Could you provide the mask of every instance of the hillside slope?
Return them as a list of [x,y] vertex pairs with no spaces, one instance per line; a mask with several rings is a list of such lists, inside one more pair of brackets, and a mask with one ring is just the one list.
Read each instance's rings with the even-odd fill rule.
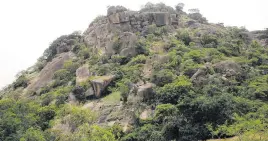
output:
[[43,141],[48,140],[67,141],[111,141],[115,140],[130,141],[167,141],[171,140],[188,141],[229,138],[233,140],[268,140],[268,66],[267,31],[258,31],[250,32],[244,28],[232,27],[226,27],[222,24],[208,23],[206,19],[200,14],[198,9],[192,9],[189,14],[183,12],[183,4],[178,4],[175,9],[162,3],[156,4],[147,3],[140,11],[132,11],[120,6],[112,6],[108,8],[106,16],[98,16],[83,33],[77,32],[57,38],[38,60],[36,64],[18,75],[17,80],[0,92],[0,140]]

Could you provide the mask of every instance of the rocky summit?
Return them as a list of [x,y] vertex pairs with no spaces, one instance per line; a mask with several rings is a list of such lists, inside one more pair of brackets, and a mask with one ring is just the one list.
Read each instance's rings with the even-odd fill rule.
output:
[[208,140],[215,141],[228,140],[232,141],[236,140],[243,141],[268,140],[268,30],[250,31],[243,27],[234,27],[226,26],[222,23],[209,23],[198,9],[190,9],[188,13],[183,11],[184,4],[180,3],[173,8],[162,3],[156,4],[148,3],[138,11],[132,11],[122,6],[111,6],[107,8],[107,15],[97,17],[84,32],[76,31],[68,35],[63,35],[53,41],[43,54],[32,67],[19,73],[15,81],[0,91],[0,140],[7,141],[115,141],[193,141]]

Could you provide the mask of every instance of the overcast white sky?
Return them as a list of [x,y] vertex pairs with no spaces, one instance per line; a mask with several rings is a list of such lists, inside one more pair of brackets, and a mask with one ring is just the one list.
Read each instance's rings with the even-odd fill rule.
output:
[[[76,30],[85,30],[93,19],[97,16],[106,14],[106,7],[110,5],[122,5],[133,10],[138,10],[142,5],[146,4],[146,0],[0,0],[0,83],[0,88],[12,82],[16,73],[31,66],[36,62],[37,58],[41,56],[44,51],[54,39],[61,35],[71,33]],[[240,26],[244,26],[250,30],[256,30],[263,29],[268,26],[268,8],[266,8],[268,4],[268,0],[149,0],[154,3],[163,2],[171,6],[181,2],[185,3],[185,8],[199,8],[202,14],[211,22],[215,23],[222,22],[226,25]]]

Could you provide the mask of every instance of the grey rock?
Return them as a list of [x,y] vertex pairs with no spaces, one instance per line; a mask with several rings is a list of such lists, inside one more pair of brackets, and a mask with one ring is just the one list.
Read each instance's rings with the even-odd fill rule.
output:
[[154,14],[154,20],[156,25],[159,26],[164,26],[169,24],[170,22],[170,20],[169,13],[165,12],[160,12],[156,13],[152,13]]
[[102,93],[109,84],[114,80],[115,76],[111,75],[112,76],[102,76],[98,77],[95,79],[91,80],[92,88],[93,86],[94,93],[97,98],[100,98],[102,95]]
[[137,96],[141,98],[143,102],[148,101],[154,97],[153,86],[153,84],[152,83],[149,83],[145,84],[141,86],[138,87]]
[[109,16],[107,17],[109,17],[109,21],[114,24],[119,24],[120,23],[120,19],[119,15],[120,17],[119,13],[115,13]]
[[171,14],[170,16],[171,20],[171,24],[174,25],[178,25],[179,23],[179,21],[176,14]]
[[79,67],[76,71],[76,83],[78,84],[87,80],[90,75],[90,73],[87,65],[83,65],[85,66]]
[[218,63],[217,63],[213,65],[214,71],[215,69],[215,72],[223,74],[228,77],[237,75],[237,74],[241,73],[241,66],[233,61],[223,61]]

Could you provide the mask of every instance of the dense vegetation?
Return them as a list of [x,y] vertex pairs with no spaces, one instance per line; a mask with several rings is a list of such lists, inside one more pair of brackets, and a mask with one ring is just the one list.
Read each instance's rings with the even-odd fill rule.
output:
[[[76,32],[72,34],[61,36],[52,43],[35,65],[33,72],[27,71],[20,74],[14,83],[2,91],[0,103],[0,140],[7,141],[34,141],[57,140],[82,141],[90,140],[95,141],[113,141],[117,140],[128,141],[143,141],[147,140],[156,141],[176,140],[181,141],[192,141],[223,138],[236,137],[240,140],[268,140],[268,52],[267,45],[261,44],[260,39],[267,39],[267,32],[263,31],[259,32],[258,38],[253,38],[250,32],[244,28],[232,27],[224,27],[213,24],[208,24],[205,18],[199,13],[198,9],[192,9],[188,15],[182,11],[183,4],[176,5],[176,10],[182,12],[182,17],[186,24],[192,21],[201,24],[197,27],[183,26],[171,32],[166,26],[162,27],[150,25],[148,33],[144,36],[138,35],[138,42],[134,45],[138,53],[135,57],[115,55],[109,57],[101,55],[81,40],[83,36]],[[100,113],[83,108],[84,104],[92,100],[86,96],[86,91],[91,88],[90,77],[86,82],[76,85],[75,70],[85,64],[90,66],[89,70],[99,76],[110,74],[116,75],[116,79],[113,84],[109,86],[105,93],[115,96],[119,92],[125,109],[131,108],[138,109],[137,105],[131,104],[132,98],[132,84],[144,82],[154,84],[153,90],[154,96],[148,100],[141,103],[151,107],[154,112],[152,118],[142,119],[135,115],[135,121],[131,130],[124,132],[120,123],[109,126],[104,126],[96,123]],[[56,47],[69,45],[71,49],[63,52],[72,52],[77,56],[65,62],[63,68],[55,72],[53,76],[53,81],[33,94],[25,93],[22,89],[26,88],[33,76],[41,71],[45,65],[57,55]],[[72,92],[79,102],[72,105],[68,97]],[[150,73],[146,74],[143,69],[149,65],[152,69]],[[118,50],[122,44],[118,43],[113,47]],[[148,3],[144,10],[152,5]],[[104,100],[111,100],[105,96]],[[165,59],[156,59],[161,57]],[[138,110],[134,112],[139,114]]]

